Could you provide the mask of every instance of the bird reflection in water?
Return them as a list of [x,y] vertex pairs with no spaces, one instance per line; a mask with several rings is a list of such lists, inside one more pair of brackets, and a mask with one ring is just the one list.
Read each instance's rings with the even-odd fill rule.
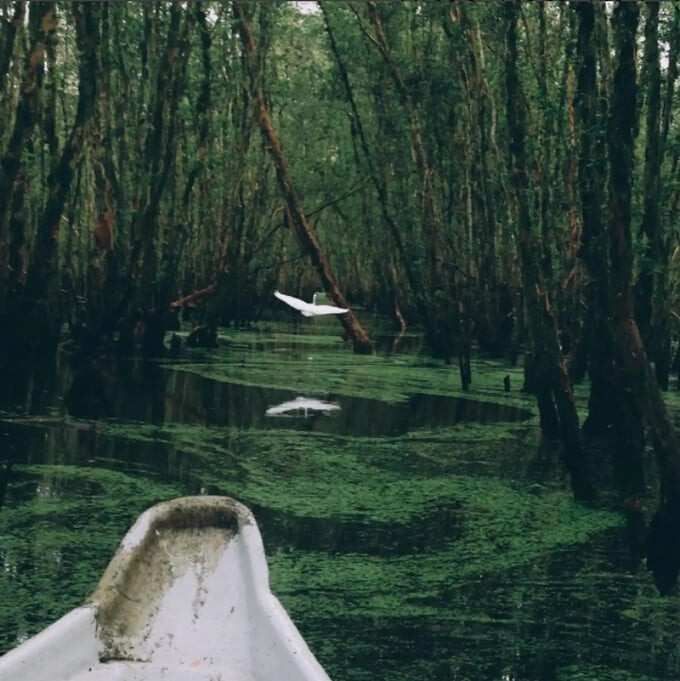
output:
[[317,399],[299,396],[294,399],[268,408],[265,413],[268,416],[304,416],[322,414],[330,414],[331,412],[340,410],[342,408],[338,404]]

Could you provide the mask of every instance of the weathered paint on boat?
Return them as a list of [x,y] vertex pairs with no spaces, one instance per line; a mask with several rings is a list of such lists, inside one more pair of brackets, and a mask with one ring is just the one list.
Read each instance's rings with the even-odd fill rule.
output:
[[268,571],[260,534],[251,512],[244,505],[223,496],[182,497],[153,507],[142,514],[124,538],[94,593],[82,607],[76,608],[42,632],[0,658],[0,681],[270,681],[331,681],[270,589]]

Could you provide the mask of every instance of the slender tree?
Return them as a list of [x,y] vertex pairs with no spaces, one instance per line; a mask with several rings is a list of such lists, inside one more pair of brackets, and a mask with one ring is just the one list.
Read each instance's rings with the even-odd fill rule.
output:
[[556,323],[551,309],[548,290],[541,273],[541,251],[536,232],[532,225],[529,204],[527,168],[528,163],[525,149],[526,127],[526,104],[518,70],[517,27],[520,3],[514,1],[505,3],[506,35],[506,64],[507,118],[511,171],[518,211],[519,253],[522,267],[522,280],[531,335],[533,387],[537,395],[542,427],[552,436],[557,428],[565,445],[565,456],[571,470],[574,493],[580,497],[588,497],[591,493],[590,483],[586,475],[580,443],[579,426],[570,381],[559,343]]
[[0,114],[4,113],[6,115],[9,113],[6,108],[6,103],[8,100],[8,94],[6,90],[10,68],[15,51],[16,37],[21,28],[24,21],[26,9],[26,3],[22,0],[17,0],[13,5],[13,13],[11,19],[4,19],[0,25]]
[[592,3],[577,3],[573,6],[578,18],[578,28],[576,54],[577,66],[577,84],[574,96],[574,107],[580,129],[579,146],[579,181],[583,227],[579,254],[588,269],[588,278],[585,288],[587,307],[585,335],[588,357],[588,367],[591,385],[588,416],[583,428],[589,433],[603,435],[609,433],[618,419],[615,400],[610,399],[614,393],[614,340],[607,322],[606,312],[609,308],[609,257],[602,198],[605,194],[605,184],[607,175],[605,137],[605,125],[598,102],[597,73],[597,41],[602,37],[596,33],[596,9]]
[[661,316],[653,313],[654,307],[660,304],[658,293],[664,276],[666,259],[663,246],[659,204],[661,193],[663,150],[661,143],[661,76],[658,35],[659,2],[648,2],[643,61],[644,79],[646,86],[645,155],[643,181],[643,215],[640,230],[644,246],[636,288],[636,320],[650,360],[655,362],[657,379],[665,390],[668,386],[669,358],[665,346],[663,329],[657,326]]
[[[269,145],[270,151],[276,168],[278,184],[287,208],[293,228],[300,243],[309,256],[325,289],[339,307],[350,308],[336,281],[326,257],[321,248],[316,233],[306,218],[286,164],[281,145],[272,125],[262,86],[261,75],[258,65],[258,52],[243,5],[237,1],[233,3],[235,16],[238,21],[244,48],[248,56],[250,72],[252,94],[255,104],[255,113],[263,134]],[[372,352],[373,345],[351,310],[341,317],[342,324],[353,341],[355,352]]]
[[[94,114],[97,91],[97,55],[100,7],[86,3],[74,3],[71,7],[76,28],[77,43],[80,54],[78,77],[78,103],[75,119],[57,165],[49,176],[46,191],[47,198],[37,229],[27,276],[25,295],[28,301],[39,306],[50,304],[51,293],[56,289],[51,283],[56,275],[56,253],[60,222],[76,167],[81,157],[86,139],[86,128]],[[46,325],[52,334],[56,331],[53,327],[54,317],[47,312],[34,318]]]
[[[11,206],[14,219],[20,221],[22,230],[26,218],[23,213],[25,184],[23,179],[16,188],[18,193],[14,196],[15,185],[22,169],[22,155],[31,138],[39,118],[46,44],[57,29],[56,5],[45,3],[35,3],[30,5],[28,21],[28,30],[30,46],[25,58],[20,95],[17,106],[12,131],[6,148],[0,161],[0,245],[4,246],[0,250],[4,255],[0,257],[0,293],[3,299],[7,295],[5,273],[9,264],[6,259],[11,249],[8,232]],[[16,238],[23,242],[23,231]],[[19,264],[14,262],[15,267]]]

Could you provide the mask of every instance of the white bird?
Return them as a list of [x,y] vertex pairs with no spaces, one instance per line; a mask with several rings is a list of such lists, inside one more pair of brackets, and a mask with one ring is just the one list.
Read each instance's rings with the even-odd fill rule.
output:
[[311,317],[320,315],[337,314],[342,314],[348,312],[348,309],[330,305],[316,305],[316,293],[314,294],[312,304],[295,297],[283,294],[276,290],[274,296],[285,303],[297,310],[305,317]]
[[341,408],[338,404],[312,398],[298,396],[293,400],[284,402],[278,405],[270,407],[266,410],[265,414],[269,416],[283,415],[292,412],[303,412],[306,418],[309,411],[328,414]]

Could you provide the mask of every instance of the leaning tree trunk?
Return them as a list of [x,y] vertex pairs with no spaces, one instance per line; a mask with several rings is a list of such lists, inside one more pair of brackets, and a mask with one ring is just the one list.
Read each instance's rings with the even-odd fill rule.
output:
[[[425,323],[426,335],[434,351],[448,362],[453,351],[457,351],[461,372],[462,389],[467,390],[471,377],[468,359],[470,354],[470,335],[461,332],[459,316],[469,320],[470,312],[464,308],[464,302],[457,294],[458,288],[450,273],[444,271],[444,264],[454,261],[451,245],[443,238],[442,213],[435,186],[436,172],[428,157],[428,152],[423,141],[423,127],[411,92],[393,55],[375,2],[371,0],[367,3],[368,16],[374,31],[373,41],[377,46],[385,62],[399,100],[400,105],[409,124],[411,155],[415,163],[421,187],[419,198],[422,225],[424,229],[426,263],[425,290],[418,293]],[[441,297],[437,296],[428,295],[428,291],[441,293]]]
[[[287,208],[291,224],[301,245],[309,256],[326,291],[340,307],[350,308],[336,281],[326,257],[322,250],[314,229],[306,218],[286,164],[281,145],[271,122],[261,83],[257,57],[257,48],[245,13],[241,2],[235,1],[234,10],[239,26],[244,48],[248,55],[256,118],[269,147],[276,168],[278,184]],[[348,334],[352,338],[355,352],[372,352],[373,346],[368,336],[351,310],[340,318]]]
[[518,69],[517,27],[519,11],[518,0],[505,3],[506,29],[506,72],[507,116],[511,172],[518,210],[519,252],[522,269],[522,280],[532,344],[533,378],[534,388],[539,399],[541,422],[546,425],[555,422],[555,413],[559,424],[559,430],[564,446],[566,462],[571,474],[573,491],[577,498],[591,497],[592,491],[585,469],[579,435],[579,424],[567,369],[561,353],[556,322],[551,309],[548,290],[541,276],[541,250],[531,220],[528,192],[529,188],[525,147],[526,127],[526,105]]

